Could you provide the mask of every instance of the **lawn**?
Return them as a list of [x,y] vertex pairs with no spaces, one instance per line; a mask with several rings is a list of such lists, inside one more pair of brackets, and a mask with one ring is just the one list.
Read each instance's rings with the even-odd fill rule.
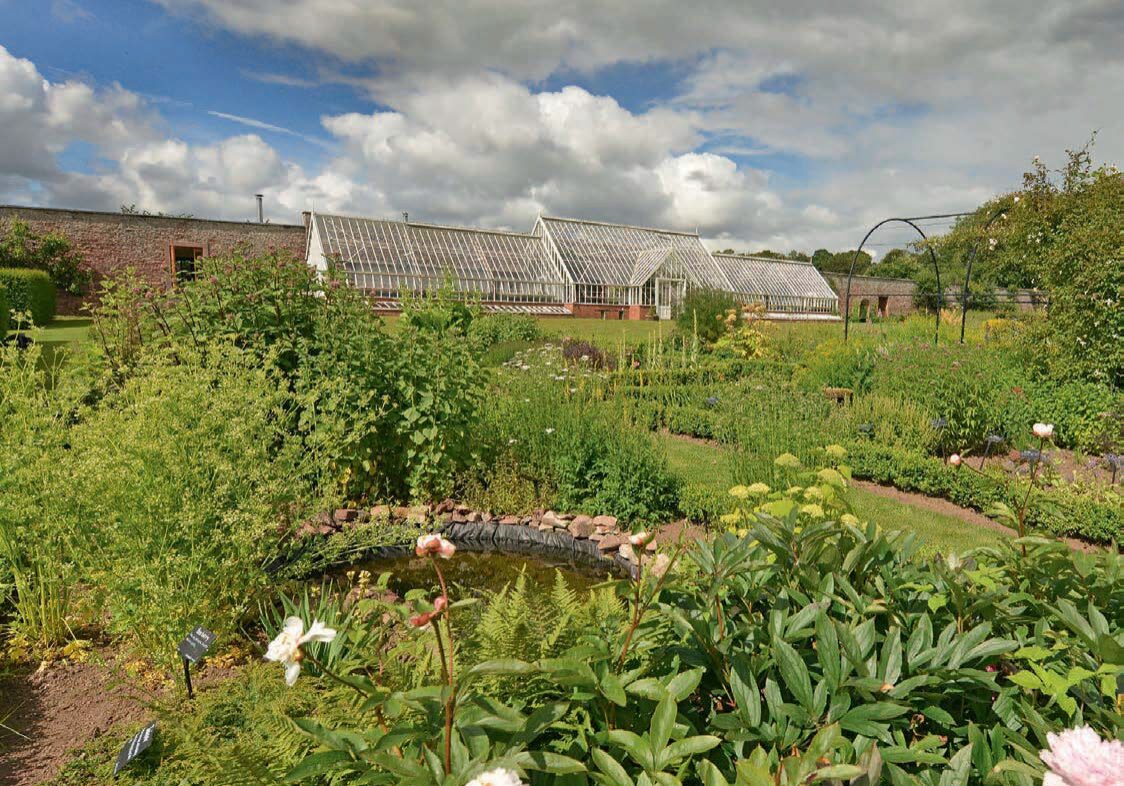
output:
[[[924,553],[963,551],[997,542],[1002,536],[993,531],[981,529],[959,519],[892,500],[858,488],[851,488],[848,493],[854,512],[861,520],[874,522],[884,529],[907,529],[918,533],[924,540]],[[734,485],[727,459],[720,447],[664,434],[658,436],[665,449],[673,471],[683,482],[714,489],[719,494]]]

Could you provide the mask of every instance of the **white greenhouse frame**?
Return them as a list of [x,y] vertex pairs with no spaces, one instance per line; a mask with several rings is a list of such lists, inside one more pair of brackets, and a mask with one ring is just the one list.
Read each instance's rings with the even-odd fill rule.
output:
[[309,264],[323,271],[331,264],[340,265],[350,283],[368,292],[383,310],[392,308],[405,296],[447,287],[479,300],[492,310],[566,314],[576,305],[652,308],[660,318],[670,318],[689,288],[706,288],[733,293],[743,303],[762,303],[769,314],[830,315],[838,313],[838,297],[811,263],[708,252],[698,234],[585,220],[540,216],[530,233],[480,229],[313,213],[310,218],[307,256]]

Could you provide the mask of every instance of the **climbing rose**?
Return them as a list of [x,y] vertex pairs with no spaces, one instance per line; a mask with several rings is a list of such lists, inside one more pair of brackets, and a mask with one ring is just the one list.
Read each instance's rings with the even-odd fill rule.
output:
[[955,467],[961,466],[962,461],[961,455],[953,453],[955,454],[950,455],[948,459],[948,463]]
[[428,554],[436,554],[446,559],[450,558],[454,555],[456,548],[454,544],[437,534],[421,535],[417,540],[415,552],[418,556],[425,556]]
[[644,531],[643,531],[629,535],[629,543],[634,546],[644,546],[654,535]]
[[1053,424],[1035,423],[1032,429],[1034,436],[1043,439],[1048,439],[1052,437],[1054,428]]
[[301,646],[309,641],[330,642],[336,637],[336,631],[323,625],[320,621],[314,620],[306,634],[304,630],[304,623],[299,617],[291,616],[286,619],[282,631],[271,641],[264,659],[284,664],[285,670],[285,682],[291,687],[300,675]]
[[483,773],[466,784],[466,786],[524,786],[523,782],[515,772],[502,768],[498,768]]
[[1050,768],[1043,778],[1043,786],[1124,786],[1124,743],[1118,740],[1104,741],[1087,725],[1055,734],[1048,734],[1049,749],[1040,752],[1040,758]]

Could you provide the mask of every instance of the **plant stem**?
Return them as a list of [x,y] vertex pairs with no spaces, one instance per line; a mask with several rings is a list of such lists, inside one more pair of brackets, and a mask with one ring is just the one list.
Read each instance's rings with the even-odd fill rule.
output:
[[329,669],[320,661],[307,650],[303,649],[301,651],[304,658],[317,667],[321,672],[340,684],[352,689],[367,697],[371,695],[365,690],[359,686],[346,680]]
[[443,612],[449,644],[449,649],[447,659],[447,670],[445,666],[445,657],[438,620],[433,622],[447,682],[451,692],[445,704],[444,766],[446,775],[451,773],[451,741],[456,703],[456,694],[454,652],[455,646],[446,581],[435,557],[431,554],[430,559],[438,578],[442,594],[446,602],[446,606]]

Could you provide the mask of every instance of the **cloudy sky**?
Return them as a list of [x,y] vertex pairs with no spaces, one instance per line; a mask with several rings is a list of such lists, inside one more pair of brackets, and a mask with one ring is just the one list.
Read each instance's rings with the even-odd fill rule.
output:
[[0,202],[114,210],[131,203],[143,209],[243,220],[255,215],[253,193],[264,192],[270,220],[295,222],[303,209],[392,217],[407,209],[414,220],[528,229],[538,212],[699,230],[712,247],[853,248],[869,225],[886,216],[965,210],[1015,185],[1034,154],[1052,165],[1098,130],[1097,159],[1124,164],[1124,4],[1118,0],[885,1],[619,0],[0,0]]

